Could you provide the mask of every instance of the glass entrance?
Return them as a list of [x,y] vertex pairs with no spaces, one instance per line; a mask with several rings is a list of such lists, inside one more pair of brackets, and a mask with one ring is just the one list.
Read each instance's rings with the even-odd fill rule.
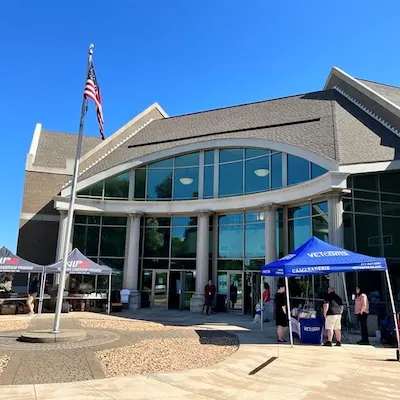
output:
[[260,294],[261,276],[259,272],[254,272],[247,271],[245,274],[244,297],[244,313],[247,314],[253,315],[255,311],[256,304],[260,301]]
[[243,304],[244,306],[243,299],[243,272],[228,272],[228,306],[230,311],[234,312],[243,313]]
[[156,271],[153,275],[153,285],[152,302],[152,306],[156,308],[167,308],[168,278],[168,271]]
[[177,309],[181,310],[190,309],[190,300],[192,296],[195,291],[195,273],[192,271],[170,271],[168,295],[168,309]]

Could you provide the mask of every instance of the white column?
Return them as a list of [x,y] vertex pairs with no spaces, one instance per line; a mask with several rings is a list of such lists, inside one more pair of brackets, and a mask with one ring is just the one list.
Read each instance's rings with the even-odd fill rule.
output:
[[[329,239],[329,243],[335,246],[343,248],[344,244],[343,229],[343,205],[341,193],[335,193],[328,194],[328,207]],[[341,274],[330,274],[330,286],[334,287],[337,294],[343,298],[344,294],[343,282]]]
[[[264,221],[265,223],[265,263],[267,264],[276,260],[277,258],[277,251],[276,228],[276,214],[277,206],[273,205],[268,205],[265,209],[265,217]],[[273,277],[264,277],[264,282],[268,282],[270,287],[271,295],[273,298],[276,291],[276,279]]]
[[66,231],[67,213],[66,211],[59,211],[60,215],[57,244],[56,254],[56,258],[55,262],[61,260],[63,252],[63,246],[65,238]]
[[196,268],[196,290],[191,299],[190,306],[191,311],[196,312],[200,311],[204,303],[204,288],[207,283],[208,279],[209,253],[209,218],[211,214],[209,211],[202,211],[198,213],[197,232]]
[[129,214],[128,219],[126,239],[125,250],[125,258],[123,278],[123,288],[131,290],[129,309],[134,310],[140,308],[140,291],[138,286],[139,280],[138,281],[139,269],[139,253],[140,231],[140,222],[142,214],[140,213],[132,213],[134,214]]

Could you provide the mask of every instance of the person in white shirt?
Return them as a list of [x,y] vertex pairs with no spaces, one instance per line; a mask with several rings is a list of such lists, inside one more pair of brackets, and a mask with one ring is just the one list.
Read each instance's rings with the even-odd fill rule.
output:
[[123,303],[123,308],[126,309],[130,308],[129,307],[129,302],[130,290],[128,289],[122,289],[120,292],[120,297],[122,305]]

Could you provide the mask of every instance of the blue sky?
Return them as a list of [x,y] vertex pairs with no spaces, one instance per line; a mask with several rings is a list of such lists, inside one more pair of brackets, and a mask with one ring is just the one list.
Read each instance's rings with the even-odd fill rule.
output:
[[[176,0],[140,1],[37,0],[31,1],[6,0],[0,3],[0,36],[2,40],[0,70],[0,122],[2,145],[0,168],[2,187],[0,199],[0,243],[15,251],[22,200],[25,162],[35,124],[40,121],[46,129],[77,132],[88,43],[95,43],[94,60],[103,97],[106,137],[154,101],[158,101],[170,116],[322,89],[330,68],[334,65],[357,77],[400,85],[400,53],[398,44],[400,5],[395,1],[378,2],[369,0],[301,1]],[[95,112],[91,109],[86,122],[85,134],[97,135]]]

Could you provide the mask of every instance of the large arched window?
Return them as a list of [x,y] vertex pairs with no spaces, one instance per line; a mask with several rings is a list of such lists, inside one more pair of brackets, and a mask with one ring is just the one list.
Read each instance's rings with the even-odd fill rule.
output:
[[[230,197],[270,191],[291,185],[295,185],[315,178],[327,172],[325,168],[304,159],[296,156],[267,149],[253,148],[223,148],[180,155],[140,166],[134,169],[134,183],[133,192],[135,201],[174,201]],[[126,172],[122,174],[97,183],[80,191],[78,196],[104,199],[127,200],[129,195],[130,172]]]
[[317,177],[327,172],[327,170],[313,163],[299,157],[267,149],[247,148],[225,148],[198,152],[182,155],[145,165],[135,169],[135,177],[134,200],[162,201],[202,199],[221,197],[228,197],[276,190],[288,185],[294,185]]

